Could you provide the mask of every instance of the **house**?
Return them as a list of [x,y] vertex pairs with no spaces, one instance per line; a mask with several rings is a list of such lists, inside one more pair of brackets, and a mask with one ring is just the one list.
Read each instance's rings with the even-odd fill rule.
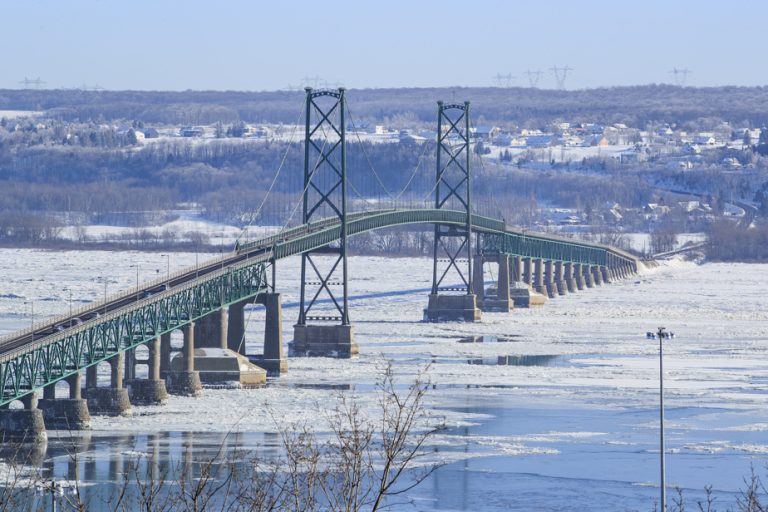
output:
[[738,159],[731,157],[727,157],[722,160],[722,162],[723,166],[729,169],[738,169],[742,167]]
[[484,125],[480,125],[476,127],[473,132],[471,128],[470,131],[474,136],[478,140],[489,142],[501,132],[500,128],[495,126]]
[[713,135],[705,134],[700,134],[694,137],[693,142],[696,145],[707,145],[711,146],[716,144],[716,140]]
[[199,127],[185,126],[180,129],[179,134],[183,137],[199,137],[203,136],[204,132],[203,128]]
[[157,129],[153,128],[148,128],[143,131],[144,135],[144,137],[148,139],[157,138],[159,137],[159,133]]
[[538,135],[530,136],[526,138],[526,146],[532,148],[540,148],[549,147],[553,142],[553,135],[549,134],[544,135]]

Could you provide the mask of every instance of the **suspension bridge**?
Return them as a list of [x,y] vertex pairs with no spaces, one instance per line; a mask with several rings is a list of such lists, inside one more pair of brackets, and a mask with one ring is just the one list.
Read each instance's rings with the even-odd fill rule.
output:
[[[427,193],[430,203],[427,207],[368,208],[361,211],[349,211],[347,157],[347,107],[345,90],[307,90],[304,106],[304,167],[301,194],[289,216],[301,209],[301,219],[291,228],[288,221],[276,234],[253,240],[239,240],[232,252],[99,301],[0,338],[0,426],[4,440],[44,440],[46,429],[88,429],[91,414],[119,415],[135,405],[164,403],[169,394],[194,395],[202,392],[200,350],[245,364],[249,361],[275,376],[288,370],[282,335],[282,306],[275,270],[280,259],[296,256],[301,258],[299,310],[290,351],[296,356],[329,355],[348,358],[358,352],[348,304],[348,237],[385,228],[413,225],[433,229],[433,271],[431,292],[425,299],[424,321],[481,321],[482,311],[512,311],[519,298],[513,293],[522,285],[527,293],[555,297],[630,276],[638,271],[639,260],[617,248],[550,235],[530,233],[507,225],[503,219],[477,213],[472,201],[470,103],[438,103],[434,184]],[[245,306],[254,302],[265,306],[264,353],[255,357],[245,353]],[[486,265],[497,265],[495,284],[486,290],[483,270]],[[109,385],[100,385],[96,368],[105,361],[110,367]],[[237,371],[217,370],[203,373],[204,377],[237,378]],[[183,347],[175,355],[170,338],[174,330],[183,333]],[[257,218],[280,174],[284,159],[253,218]],[[69,385],[68,398],[56,397],[55,386],[62,381]],[[137,378],[136,365],[147,365],[147,378]]]

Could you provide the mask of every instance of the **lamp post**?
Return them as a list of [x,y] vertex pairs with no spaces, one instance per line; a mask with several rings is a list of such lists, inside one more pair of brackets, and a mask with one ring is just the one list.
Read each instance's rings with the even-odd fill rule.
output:
[[139,276],[140,266],[137,264],[133,264],[135,265],[130,265],[130,268],[135,268],[136,270],[136,300],[138,303],[139,297]]
[[658,327],[657,333],[648,332],[646,336],[651,339],[658,338],[659,344],[659,407],[660,429],[660,490],[661,512],[666,512],[666,495],[665,472],[665,450],[664,427],[664,401],[663,372],[663,341],[674,337],[674,334],[667,332],[665,327]]
[[33,343],[34,341],[34,302],[32,301],[25,301],[24,303],[25,305],[29,304],[30,306],[30,327],[32,338]]
[[167,269],[166,276],[166,282],[168,289],[170,286],[170,255],[168,254],[161,254],[161,257],[165,257],[167,261],[166,262],[166,271]]

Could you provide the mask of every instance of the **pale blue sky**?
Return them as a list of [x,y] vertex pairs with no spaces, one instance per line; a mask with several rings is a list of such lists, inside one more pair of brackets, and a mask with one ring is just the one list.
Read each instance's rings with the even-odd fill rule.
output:
[[567,89],[673,82],[672,68],[689,68],[688,85],[768,85],[768,69],[764,64],[765,31],[768,24],[768,0],[713,1],[531,0],[524,2],[496,0],[433,1],[403,0],[228,1],[178,0],[0,0],[0,88],[20,88],[19,80],[41,77],[49,88],[101,85],[108,89],[177,90],[194,89],[243,90],[273,90],[301,84],[303,77],[318,77],[330,83],[340,82],[350,88],[456,86],[488,86],[496,84],[495,75],[511,73],[517,77],[513,84],[528,86],[527,70],[542,70],[540,88],[555,88],[550,67],[568,65],[573,69],[566,82]]

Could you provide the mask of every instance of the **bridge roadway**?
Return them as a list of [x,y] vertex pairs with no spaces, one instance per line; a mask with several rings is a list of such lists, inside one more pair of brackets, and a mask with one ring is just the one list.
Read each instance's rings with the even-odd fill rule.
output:
[[[266,268],[272,261],[320,248],[339,240],[342,228],[339,219],[331,218],[285,230],[281,233],[237,246],[233,252],[112,296],[103,301],[85,306],[68,315],[62,315],[0,338],[0,407],[24,396],[35,389],[55,382],[178,328],[225,306],[249,299],[269,289]],[[508,228],[503,221],[473,214],[473,230],[486,236],[496,251],[518,256],[612,268],[621,267],[635,273],[639,262],[634,256],[612,247],[543,234],[535,234]],[[466,226],[466,215],[459,211],[422,209],[389,209],[348,214],[347,231],[349,236],[377,229],[408,224],[434,224]]]

